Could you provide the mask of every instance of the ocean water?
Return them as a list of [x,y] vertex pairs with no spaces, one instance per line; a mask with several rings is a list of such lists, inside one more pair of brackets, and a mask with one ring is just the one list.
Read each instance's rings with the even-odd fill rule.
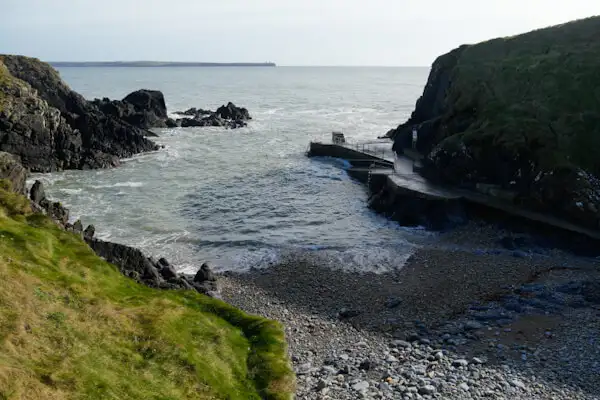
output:
[[169,112],[195,107],[215,109],[228,101],[248,108],[254,119],[244,129],[196,128],[160,129],[156,141],[165,146],[164,150],[130,158],[115,170],[71,171],[34,176],[47,184],[47,194],[70,207],[72,219],[81,218],[84,224],[95,224],[99,238],[139,247],[153,256],[164,256],[185,272],[194,272],[203,261],[209,261],[219,270],[243,270],[253,267],[266,267],[272,263],[307,259],[331,267],[362,271],[383,271],[400,267],[427,233],[420,229],[403,228],[373,213],[366,208],[367,193],[364,187],[347,176],[344,162],[332,159],[308,159],[305,153],[310,140],[329,140],[332,130],[342,130],[349,140],[357,142],[374,139],[408,118],[423,87],[429,71],[424,68],[61,68],[60,73],[69,85],[89,99],[99,97],[121,98],[139,88],[158,89],[164,93]]

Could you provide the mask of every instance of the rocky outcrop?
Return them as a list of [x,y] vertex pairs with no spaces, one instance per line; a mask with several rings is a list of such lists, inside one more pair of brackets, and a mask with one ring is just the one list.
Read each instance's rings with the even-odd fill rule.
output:
[[[219,297],[216,279],[207,264],[202,265],[197,275],[193,278],[177,273],[175,269],[166,259],[162,258],[158,261],[146,256],[139,250],[135,248],[119,244],[104,241],[94,238],[86,239],[86,241],[96,254],[103,258],[110,263],[117,266],[123,274],[133,279],[150,287],[165,289],[192,289],[204,294],[214,297]],[[211,274],[207,276],[207,271]]]
[[36,59],[19,56],[1,55],[0,60],[0,150],[19,156],[23,165],[34,172],[47,172],[68,169],[79,169],[102,168],[118,165],[120,158],[129,157],[137,153],[154,150],[159,148],[144,137],[146,132],[113,115],[106,114],[91,102],[86,101],[83,97],[69,88],[51,66]]
[[20,194],[25,194],[26,188],[27,171],[21,164],[19,159],[15,156],[11,154],[3,152],[0,152],[0,180],[7,179],[11,184],[12,190]]
[[[111,100],[107,98],[93,100],[92,103],[100,109],[103,113],[125,121],[130,124],[141,129],[160,128],[167,127],[167,110],[163,94],[159,91],[142,89],[131,93],[122,100]],[[148,137],[154,135],[150,132],[147,132]]]
[[223,127],[233,129],[247,126],[247,121],[252,119],[247,109],[242,107],[238,107],[231,102],[220,107],[215,111],[193,108],[175,113],[186,117],[176,120],[176,124],[181,127]]
[[73,230],[73,226],[69,224],[69,210],[63,206],[60,202],[54,202],[49,200],[46,196],[42,181],[36,180],[29,193],[31,202],[34,209],[47,215],[57,224],[64,229]]
[[501,191],[513,193],[514,201],[537,211],[543,211],[592,229],[600,229],[600,158],[596,156],[600,147],[600,114],[597,97],[590,88],[600,85],[597,72],[600,67],[600,42],[596,39],[600,28],[600,17],[595,17],[512,37],[493,40],[475,45],[461,47],[437,59],[433,64],[427,84],[409,120],[388,134],[394,139],[394,149],[399,152],[410,145],[412,128],[417,126],[419,134],[417,149],[426,156],[423,165],[423,175],[446,184],[471,188],[493,185]]
[[137,281],[150,287],[165,289],[187,289],[194,290],[212,297],[219,297],[219,289],[216,277],[207,263],[203,264],[194,277],[178,274],[175,269],[164,257],[156,261],[152,257],[147,257],[138,249],[128,246],[101,240],[94,237],[96,227],[89,225],[85,230],[80,220],[72,224],[69,223],[69,211],[58,202],[53,202],[47,199],[42,182],[36,181],[30,190],[30,199],[34,209],[47,215],[62,228],[75,233],[82,237],[97,255],[103,258],[108,262],[117,266],[123,274]]

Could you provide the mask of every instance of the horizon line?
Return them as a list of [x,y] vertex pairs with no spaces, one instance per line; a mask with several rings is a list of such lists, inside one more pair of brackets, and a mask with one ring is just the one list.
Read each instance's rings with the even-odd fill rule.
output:
[[238,65],[242,66],[259,65],[278,67],[360,67],[371,68],[375,67],[392,68],[430,68],[430,65],[404,65],[374,64],[302,64],[298,65],[290,64],[279,64],[270,61],[260,62],[249,62],[245,61],[227,62],[184,61],[168,61],[146,60],[127,60],[105,61],[90,60],[82,61],[55,60],[53,61],[45,61],[50,64],[79,64],[83,66],[83,64],[106,64],[106,66],[111,66],[108,64],[159,64],[154,66],[160,67],[160,64],[171,64],[171,66],[185,65],[194,66],[196,63],[198,67],[204,65],[208,66],[212,65],[217,66],[234,66]]

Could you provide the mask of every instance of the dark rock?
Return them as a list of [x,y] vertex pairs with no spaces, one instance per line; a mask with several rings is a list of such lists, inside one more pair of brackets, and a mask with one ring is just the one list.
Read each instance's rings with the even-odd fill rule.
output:
[[61,79],[57,71],[49,65],[36,59],[19,56],[2,55],[0,59],[0,71],[5,78],[0,84],[0,89],[3,93],[3,111],[0,115],[0,150],[19,156],[24,167],[34,172],[48,172],[66,169],[82,169],[111,167],[119,164],[119,158],[129,157],[137,153],[159,149],[156,145],[144,138],[146,132],[113,115],[104,113],[93,102],[89,102],[68,87]]
[[177,121],[171,118],[167,118],[165,121],[165,123],[166,127],[171,128],[179,127],[181,125],[177,123]]
[[406,337],[406,341],[411,342],[416,342],[420,341],[421,337],[419,334],[412,332],[413,333],[408,333]]
[[208,122],[208,120],[191,118],[182,118],[184,119],[177,120],[178,125],[182,127],[182,128],[193,127],[200,127],[211,126]]
[[360,311],[356,310],[348,309],[344,308],[339,311],[338,316],[339,319],[348,319],[353,318],[360,315],[361,313]]
[[192,283],[192,286],[200,293],[214,297],[214,293],[218,293],[218,287],[216,281],[212,281],[196,282],[196,281]]
[[160,258],[157,263],[161,266],[163,267],[168,266],[170,266],[170,263],[164,258]]
[[192,284],[184,277],[179,277],[178,279],[179,285],[182,289],[189,290],[195,290]]
[[[174,267],[170,265],[163,265],[160,271],[161,276],[165,279],[168,280],[172,279],[177,278],[178,275]],[[161,265],[163,264],[158,264]]]
[[145,284],[152,287],[158,287],[161,281],[161,277],[158,268],[150,261],[151,260],[147,258],[142,262],[143,268],[141,276]]
[[395,308],[401,305],[402,302],[401,299],[395,298],[388,298],[385,303],[385,307],[391,309]]
[[81,220],[78,219],[73,225],[73,232],[79,235],[82,235],[83,233],[83,226]]
[[367,360],[362,361],[359,366],[359,370],[362,370],[367,371],[371,370],[374,365],[372,361],[367,359]]
[[222,118],[227,120],[242,121],[250,120],[251,116],[246,108],[240,107],[235,106],[231,101],[227,105],[223,105],[217,109],[216,114]]
[[167,109],[163,93],[159,91],[142,89],[133,92],[127,95],[123,100],[123,102],[132,104],[136,110],[152,112],[159,120],[163,120],[167,118]]
[[[138,128],[146,130],[155,127],[166,127],[167,115],[167,110],[163,94],[159,91],[142,89],[131,93],[122,100],[111,100],[107,98],[101,99],[95,99],[92,103],[100,109],[104,113],[124,121]],[[145,132],[146,136],[152,136]]]
[[95,226],[93,225],[88,225],[88,227],[83,231],[84,240],[89,241],[93,239],[95,232]]
[[188,116],[175,121],[175,124],[184,128],[189,127],[225,127],[230,129],[234,129],[247,126],[246,121],[251,119],[247,109],[237,107],[231,102],[224,106],[220,107],[216,112],[201,109],[191,108],[185,111],[176,113],[178,114]]
[[61,202],[48,202],[45,200],[43,200],[41,206],[45,208],[49,217],[60,225],[64,227],[68,223],[69,217],[69,210],[62,206]]
[[26,186],[27,171],[21,164],[19,158],[11,154],[0,151],[0,180],[6,179],[10,182],[12,191],[22,194],[26,194],[25,184]]
[[92,239],[86,241],[97,255],[102,257],[107,261],[117,266],[123,274],[132,278],[151,287],[158,287],[162,280],[156,266],[139,250],[128,246],[104,241],[97,239]]
[[600,282],[596,281],[590,281],[585,283],[582,290],[582,294],[585,300],[585,301],[589,302],[593,304],[600,304]]
[[196,283],[201,283],[209,281],[216,281],[216,277],[207,263],[204,263],[195,275],[193,281]]
[[338,375],[349,375],[350,373],[350,367],[347,365],[345,365],[341,367],[338,372]]
[[45,192],[42,181],[36,180],[33,185],[30,191],[30,198],[34,203],[39,204],[46,198]]

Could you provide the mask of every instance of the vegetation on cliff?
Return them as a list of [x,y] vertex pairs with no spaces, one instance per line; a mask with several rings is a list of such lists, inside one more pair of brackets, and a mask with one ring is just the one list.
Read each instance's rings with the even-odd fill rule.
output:
[[433,65],[427,86],[410,120],[392,132],[398,150],[408,144],[412,127],[417,125],[420,130],[418,149],[429,154],[429,172],[446,182],[457,184],[482,182],[496,184],[516,191],[526,204],[551,211],[597,229],[600,221],[597,177],[600,173],[600,93],[600,17],[593,17],[512,37],[496,39],[475,45],[463,46],[439,58]]
[[222,302],[191,291],[162,291],[145,287],[125,277],[112,265],[102,260],[76,235],[61,230],[44,215],[31,213],[28,199],[9,190],[10,184],[5,179],[0,186],[0,399],[289,399],[294,391],[294,377],[286,355],[286,346],[281,326],[276,322],[248,315]]

